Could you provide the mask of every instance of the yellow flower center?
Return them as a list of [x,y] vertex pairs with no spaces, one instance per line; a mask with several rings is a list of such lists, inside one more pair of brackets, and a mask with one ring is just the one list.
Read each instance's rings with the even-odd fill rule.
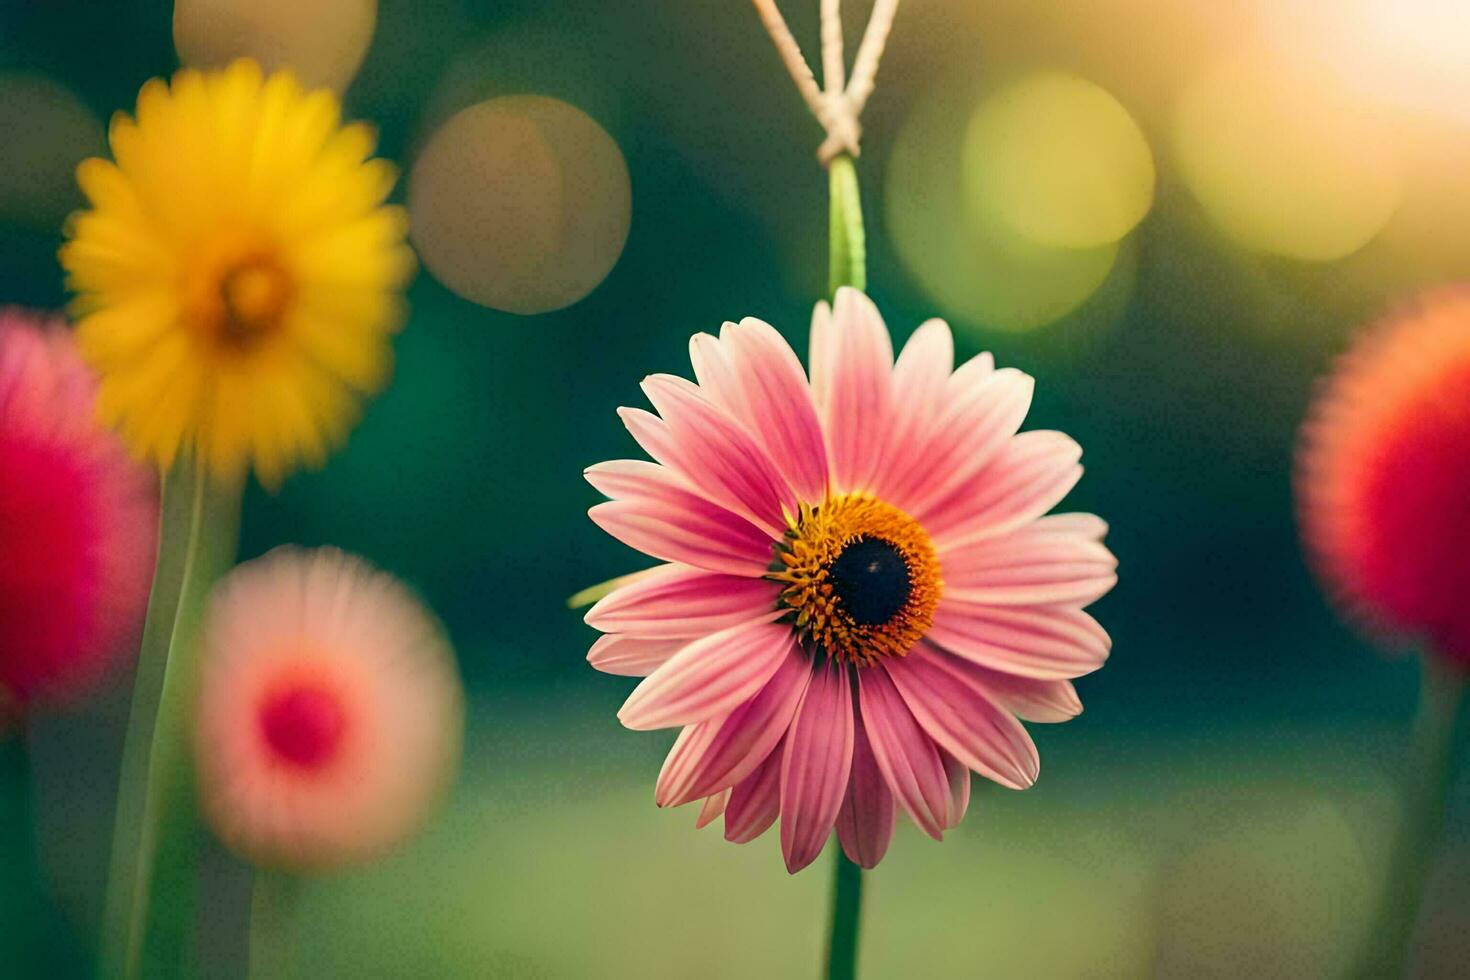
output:
[[817,507],[803,506],[797,522],[780,545],[770,578],[783,584],[781,603],[794,611],[794,624],[810,647],[840,661],[868,667],[882,657],[904,657],[929,629],[942,587],[938,559],[928,534],[918,522],[897,507],[865,494],[847,494],[830,497]]
[[250,351],[280,328],[295,291],[293,280],[277,259],[272,248],[241,238],[202,250],[185,273],[185,315],[192,325],[218,346],[243,353]]

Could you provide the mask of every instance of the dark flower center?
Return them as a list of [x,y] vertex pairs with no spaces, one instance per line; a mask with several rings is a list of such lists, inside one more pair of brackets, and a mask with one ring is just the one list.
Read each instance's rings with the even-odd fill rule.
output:
[[829,496],[818,506],[803,505],[795,523],[776,548],[769,577],[783,585],[777,608],[789,611],[793,627],[807,647],[841,663],[872,667],[882,657],[905,657],[929,630],[942,587],[937,556],[924,527],[903,511],[864,492]]
[[219,335],[227,344],[242,350],[251,349],[280,325],[290,298],[290,284],[284,272],[270,258],[251,258],[229,269],[220,281],[219,294],[222,310]]
[[907,603],[911,590],[910,568],[896,545],[880,538],[863,536],[848,543],[828,568],[829,581],[841,607],[856,624],[863,626],[877,626],[889,622]]

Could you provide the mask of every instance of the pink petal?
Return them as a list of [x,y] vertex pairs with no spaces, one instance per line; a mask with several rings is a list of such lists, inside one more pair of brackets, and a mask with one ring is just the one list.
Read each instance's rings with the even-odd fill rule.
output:
[[1049,518],[1043,518],[1006,535],[948,549],[940,556],[945,596],[967,602],[996,605],[1086,605],[1104,595],[1116,582],[1116,557],[1100,542],[1074,533],[1059,532],[1057,528],[1073,526],[1071,519],[1058,523]]
[[678,806],[740,782],[766,758],[785,733],[813,672],[809,657],[794,646],[771,678],[755,696],[725,717],[701,723],[707,730],[676,759],[673,751],[660,776],[655,798],[658,806]]
[[1078,463],[1082,451],[1075,441],[1060,432],[1038,430],[1026,432],[1012,438],[974,479],[973,486],[965,487],[930,508],[924,518],[925,526],[941,552],[981,539],[999,536],[1037,518],[1060,502],[1079,480],[1083,469]]
[[743,418],[745,404],[739,378],[728,352],[719,339],[707,333],[698,333],[690,338],[690,357],[700,391],[713,403],[737,419]]
[[969,661],[956,659],[951,666],[968,676],[974,685],[984,690],[989,698],[1006,710],[1027,721],[1045,723],[1065,722],[1081,714],[1083,707],[1073,685],[1067,680],[1043,680],[992,670]]
[[[647,730],[691,724],[726,715],[761,689],[779,667],[795,643],[790,627],[770,621],[758,621],[733,627],[690,642],[638,685],[620,710],[619,719],[629,729]],[[772,621],[781,614],[773,612],[770,617]]]
[[[772,538],[744,518],[711,501],[668,466],[641,460],[617,460],[596,464],[583,472],[590,484],[625,507],[596,511],[612,515],[611,519],[643,545],[624,540],[635,547],[658,547],[662,553],[703,557],[686,563],[716,571],[727,571],[752,577],[763,575],[772,557]],[[639,515],[652,516],[654,521],[636,520]],[[661,427],[663,421],[647,416]],[[752,567],[755,562],[760,562],[759,570]],[[628,527],[629,516],[636,518]]]
[[654,375],[644,380],[643,389],[668,426],[671,442],[668,459],[662,460],[704,491],[710,498],[750,520],[777,539],[785,533],[787,513],[795,514],[798,509],[796,496],[766,452],[740,423],[709,400],[695,384],[667,375]]
[[776,607],[779,592],[775,585],[763,579],[716,573],[680,565],[667,565],[610,593],[588,611],[584,620],[599,631],[653,638],[699,637],[758,617]]
[[842,806],[837,818],[836,827],[840,843],[847,857],[860,867],[871,869],[881,861],[891,841],[895,826],[894,798],[876,764],[873,753],[863,729],[861,714],[856,714],[851,774]]
[[832,309],[826,301],[822,300],[815,305],[809,333],[809,374],[814,404],[817,408],[819,417],[825,417],[825,405],[830,391],[832,374],[836,356],[834,346],[837,338],[832,321]]
[[985,382],[994,371],[994,358],[988,353],[983,353],[966,362],[951,374],[947,372],[952,361],[952,341],[946,328],[945,337],[951,347],[944,355],[946,376],[934,384],[935,370],[918,377],[919,371],[910,370],[901,374],[911,347],[921,338],[918,332],[909,342],[895,367],[895,405],[904,405],[904,411],[896,412],[893,428],[889,436],[889,446],[874,490],[884,500],[896,500],[909,488],[919,486],[932,471],[928,464],[927,455],[939,421],[947,406],[972,397],[972,389]]
[[760,836],[774,823],[780,811],[780,777],[784,755],[784,744],[779,744],[756,770],[732,788],[725,814],[725,838],[733,843],[746,843]]
[[960,399],[950,404],[931,430],[920,464],[913,469],[910,481],[893,489],[893,503],[925,522],[931,509],[942,508],[954,497],[973,498],[978,490],[976,484],[985,468],[1014,437],[1029,410],[1035,379],[1009,367],[990,374]]
[[676,454],[672,435],[667,424],[657,416],[643,409],[624,407],[620,407],[617,413],[637,443],[655,460],[664,463]]
[[639,639],[607,633],[597,639],[589,651],[586,659],[596,670],[615,675],[644,677],[664,663],[686,644],[688,640],[676,639]]
[[1112,644],[1108,635],[1092,617],[1079,609],[1063,607],[999,607],[967,603],[942,596],[926,639],[960,658],[997,671],[1045,680],[1068,680],[1095,671],[1106,661]]
[[1073,685],[1067,680],[1044,680],[993,670],[967,660],[953,658],[945,663],[954,672],[963,675],[972,686],[984,692],[988,698],[1007,711],[1027,721],[1043,723],[1065,722],[1079,715],[1084,709]]
[[921,729],[887,673],[877,668],[859,671],[859,700],[863,721],[876,763],[900,804],[917,826],[936,840],[941,840],[948,806],[947,783],[939,752],[930,737]]
[[959,366],[948,378],[943,395],[944,400],[955,400],[965,398],[974,387],[982,384],[995,369],[994,356],[989,352],[983,352]]
[[853,751],[854,727],[849,678],[846,669],[830,661],[817,667],[785,739],[781,773],[781,843],[787,869],[793,874],[810,864],[820,853],[831,832],[846,793]]
[[886,660],[883,664],[921,727],[942,747],[969,768],[1009,788],[1020,789],[1030,786],[1039,775],[1039,758],[1033,742],[1016,718],[994,704],[970,679],[950,667],[951,657],[922,645],[904,658]]
[[1107,522],[1095,515],[1084,513],[1060,513],[1047,515],[1036,523],[1055,533],[1073,534],[1089,540],[1100,541],[1105,538],[1109,530]]
[[718,733],[723,717],[717,717],[682,728],[665,759],[656,784],[655,803],[661,807],[667,805],[665,785],[680,778],[678,774],[694,765]]
[[696,822],[696,829],[701,829],[725,813],[731,791],[727,788],[707,798],[698,815]]
[[761,440],[778,468],[804,502],[819,502],[827,495],[828,467],[823,431],[811,398],[811,390],[797,357],[783,337],[768,323],[749,317],[736,325],[727,325],[722,336],[742,388],[741,418]]
[[953,337],[945,320],[933,318],[920,325],[910,337],[895,362],[893,373],[895,394],[899,396],[898,404],[905,406],[906,411],[919,404],[937,407],[940,403],[940,396],[953,370]]
[[939,750],[948,783],[948,811],[943,825],[945,829],[951,829],[961,822],[968,808],[971,787],[970,772],[966,766],[947,752]]
[[948,326],[943,320],[931,319],[920,326],[910,338],[897,359],[893,372],[893,404],[903,409],[894,413],[886,450],[874,483],[874,492],[883,499],[891,499],[893,486],[902,482],[919,462],[928,432],[944,403],[943,393],[953,365],[953,340]]
[[892,415],[893,355],[888,331],[872,301],[855,289],[844,287],[838,291],[831,315],[821,303],[813,320],[811,364],[813,397],[824,425],[834,488],[841,491],[868,490],[879,468]]
[[672,494],[663,501],[639,500],[610,501],[591,507],[588,515],[602,529],[626,545],[662,560],[690,565],[710,571],[755,578],[764,575],[773,557],[772,540],[758,529],[721,507],[692,494],[681,494],[676,498]]
[[[670,468],[648,460],[612,460],[593,465],[584,470],[584,478],[601,493],[613,500],[643,499],[660,501],[667,499],[677,500],[681,497],[690,495],[702,497],[695,487]],[[662,421],[650,416],[656,424],[662,425]]]

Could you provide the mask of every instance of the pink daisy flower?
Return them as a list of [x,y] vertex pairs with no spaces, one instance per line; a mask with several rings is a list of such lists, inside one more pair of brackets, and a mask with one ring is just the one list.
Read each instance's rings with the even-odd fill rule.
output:
[[656,462],[621,460],[592,466],[587,479],[610,499],[589,513],[613,537],[666,563],[639,574],[594,605],[585,619],[602,633],[587,659],[608,673],[644,677],[618,715],[632,729],[682,728],[657,781],[656,802],[664,807],[702,800],[701,826],[723,814],[727,840],[749,842],[779,820],[786,867],[793,873],[815,860],[834,828],[849,859],[870,868],[886,853],[899,809],[935,840],[960,821],[968,804],[970,771],[1013,789],[1029,786],[1040,772],[1037,751],[1020,720],[1062,722],[1082,711],[1071,680],[1100,667],[1110,651],[1110,638],[1082,608],[1113,587],[1117,562],[1101,542],[1107,525],[1084,513],[1044,516],[1080,479],[1080,447],[1058,431],[1017,432],[1031,403],[1033,379],[982,354],[954,370],[951,332],[941,320],[922,324],[895,362],[885,322],[867,296],[846,287],[813,314],[810,382],[791,348],[769,324],[751,318],[690,341],[696,384],[674,376],[652,375],[642,387],[659,414],[621,408],[626,427]]
[[96,381],[80,358],[64,323],[13,309],[0,309],[0,556],[0,684],[16,711],[39,702],[65,702],[85,695],[123,658],[130,656],[146,605],[156,546],[158,503],[156,480],[150,470],[129,458],[118,439],[95,422]]
[[297,870],[329,868],[370,858],[410,836],[445,791],[459,763],[464,698],[452,652],[440,625],[406,587],[359,559],[330,548],[311,551],[281,548],[235,569],[212,595],[206,619],[196,743],[202,809],[223,842],[257,864]]

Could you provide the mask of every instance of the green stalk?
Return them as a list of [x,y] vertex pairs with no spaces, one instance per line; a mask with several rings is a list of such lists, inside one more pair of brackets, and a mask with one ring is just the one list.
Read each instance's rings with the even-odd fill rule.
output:
[[839,845],[835,850],[832,913],[827,950],[827,980],[853,980],[856,974],[858,940],[859,936],[862,889],[862,868],[849,860]]
[[85,965],[85,954],[63,943],[70,929],[57,904],[42,860],[37,785],[31,757],[32,735],[22,714],[9,729],[0,730],[0,867],[4,882],[0,890],[0,976],[78,976]]
[[215,580],[233,564],[237,547],[242,485],[216,483],[201,465],[182,457],[164,478],[157,565],[144,628],[123,755],[103,925],[99,974],[111,980],[133,980],[145,974],[151,978],[177,975],[184,971],[198,830],[193,801],[192,767],[188,743],[189,713],[198,669],[198,635],[206,598]]
[[1452,751],[1455,725],[1466,682],[1463,670],[1431,654],[1421,657],[1422,667],[1420,700],[1406,767],[1403,808],[1376,917],[1366,937],[1365,949],[1355,975],[1366,979],[1406,975],[1410,946],[1445,818],[1447,793],[1453,768]]
[[829,167],[830,209],[829,291],[834,297],[838,288],[845,285],[866,291],[866,246],[859,188],[853,159],[845,154],[834,158]]
[[36,944],[38,935],[45,936],[43,929],[51,924],[43,921],[48,904],[42,888],[37,858],[33,789],[24,732],[18,724],[14,730],[0,731],[0,866],[5,868],[6,884],[0,891],[0,922],[4,923],[0,937],[0,956],[13,970],[39,969],[42,959]]
[[295,951],[297,939],[296,914],[301,883],[299,879],[285,872],[257,869],[255,873],[250,912],[248,974],[251,980],[285,980],[295,974]]
[[[830,195],[830,213],[829,284],[832,297],[841,286],[851,286],[863,291],[866,287],[866,257],[865,236],[858,182],[852,157],[844,155],[834,158],[829,167]],[[858,943],[861,923],[862,869],[849,860],[839,845],[836,849],[826,974],[829,980],[853,980],[856,974]]]

